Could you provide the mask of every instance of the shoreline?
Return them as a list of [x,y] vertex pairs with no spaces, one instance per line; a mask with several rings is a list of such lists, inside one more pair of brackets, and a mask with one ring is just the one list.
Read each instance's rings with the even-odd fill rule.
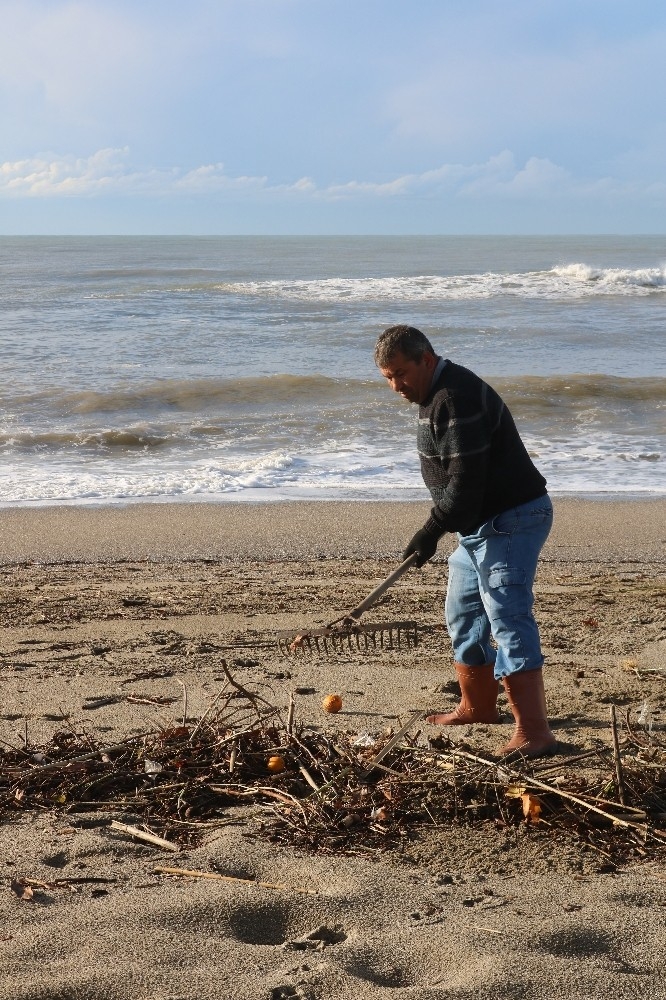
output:
[[[199,502],[139,503],[99,506],[53,506],[34,508],[6,508],[0,512],[0,565],[28,562],[110,562],[131,560],[165,562],[204,560],[339,558],[396,558],[427,516],[431,505],[428,501],[291,501],[224,503]],[[541,555],[544,560],[666,560],[666,497],[633,499],[582,499],[554,497],[555,518],[553,530]],[[440,545],[440,553],[453,546],[453,535],[447,535]]]

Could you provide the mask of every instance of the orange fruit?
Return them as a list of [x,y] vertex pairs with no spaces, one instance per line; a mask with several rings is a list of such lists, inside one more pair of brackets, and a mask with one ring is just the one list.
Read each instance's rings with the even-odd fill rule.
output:
[[342,697],[338,694],[328,694],[322,701],[323,710],[329,713],[336,713],[340,711],[342,707]]
[[278,773],[284,771],[286,766],[285,760],[282,756],[276,755],[270,757],[267,763],[268,770],[274,773]]

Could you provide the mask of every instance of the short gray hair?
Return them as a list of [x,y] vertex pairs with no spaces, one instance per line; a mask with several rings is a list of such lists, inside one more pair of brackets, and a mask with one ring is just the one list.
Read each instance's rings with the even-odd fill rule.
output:
[[406,325],[396,325],[388,328],[377,339],[374,350],[374,358],[376,366],[384,369],[395,355],[400,351],[408,360],[419,361],[425,353],[436,354],[427,337],[419,329]]

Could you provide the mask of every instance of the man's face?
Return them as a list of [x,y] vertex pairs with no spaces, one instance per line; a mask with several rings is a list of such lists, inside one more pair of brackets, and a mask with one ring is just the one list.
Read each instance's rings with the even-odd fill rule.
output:
[[407,358],[399,350],[390,358],[386,367],[380,367],[381,372],[393,390],[412,403],[421,403],[427,398],[430,388],[437,359],[434,354],[424,353],[418,362]]

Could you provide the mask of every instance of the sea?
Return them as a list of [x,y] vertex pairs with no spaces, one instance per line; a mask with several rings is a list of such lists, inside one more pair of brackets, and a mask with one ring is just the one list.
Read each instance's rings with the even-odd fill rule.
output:
[[636,236],[110,237],[0,237],[0,341],[4,371],[0,396],[0,505],[15,507],[61,504],[123,504],[154,501],[427,500],[415,448],[417,409],[392,392],[373,364],[373,346],[380,331],[396,322],[415,325],[428,335],[438,353],[477,372],[500,392],[552,494],[587,497],[663,496],[666,492],[666,237]]

